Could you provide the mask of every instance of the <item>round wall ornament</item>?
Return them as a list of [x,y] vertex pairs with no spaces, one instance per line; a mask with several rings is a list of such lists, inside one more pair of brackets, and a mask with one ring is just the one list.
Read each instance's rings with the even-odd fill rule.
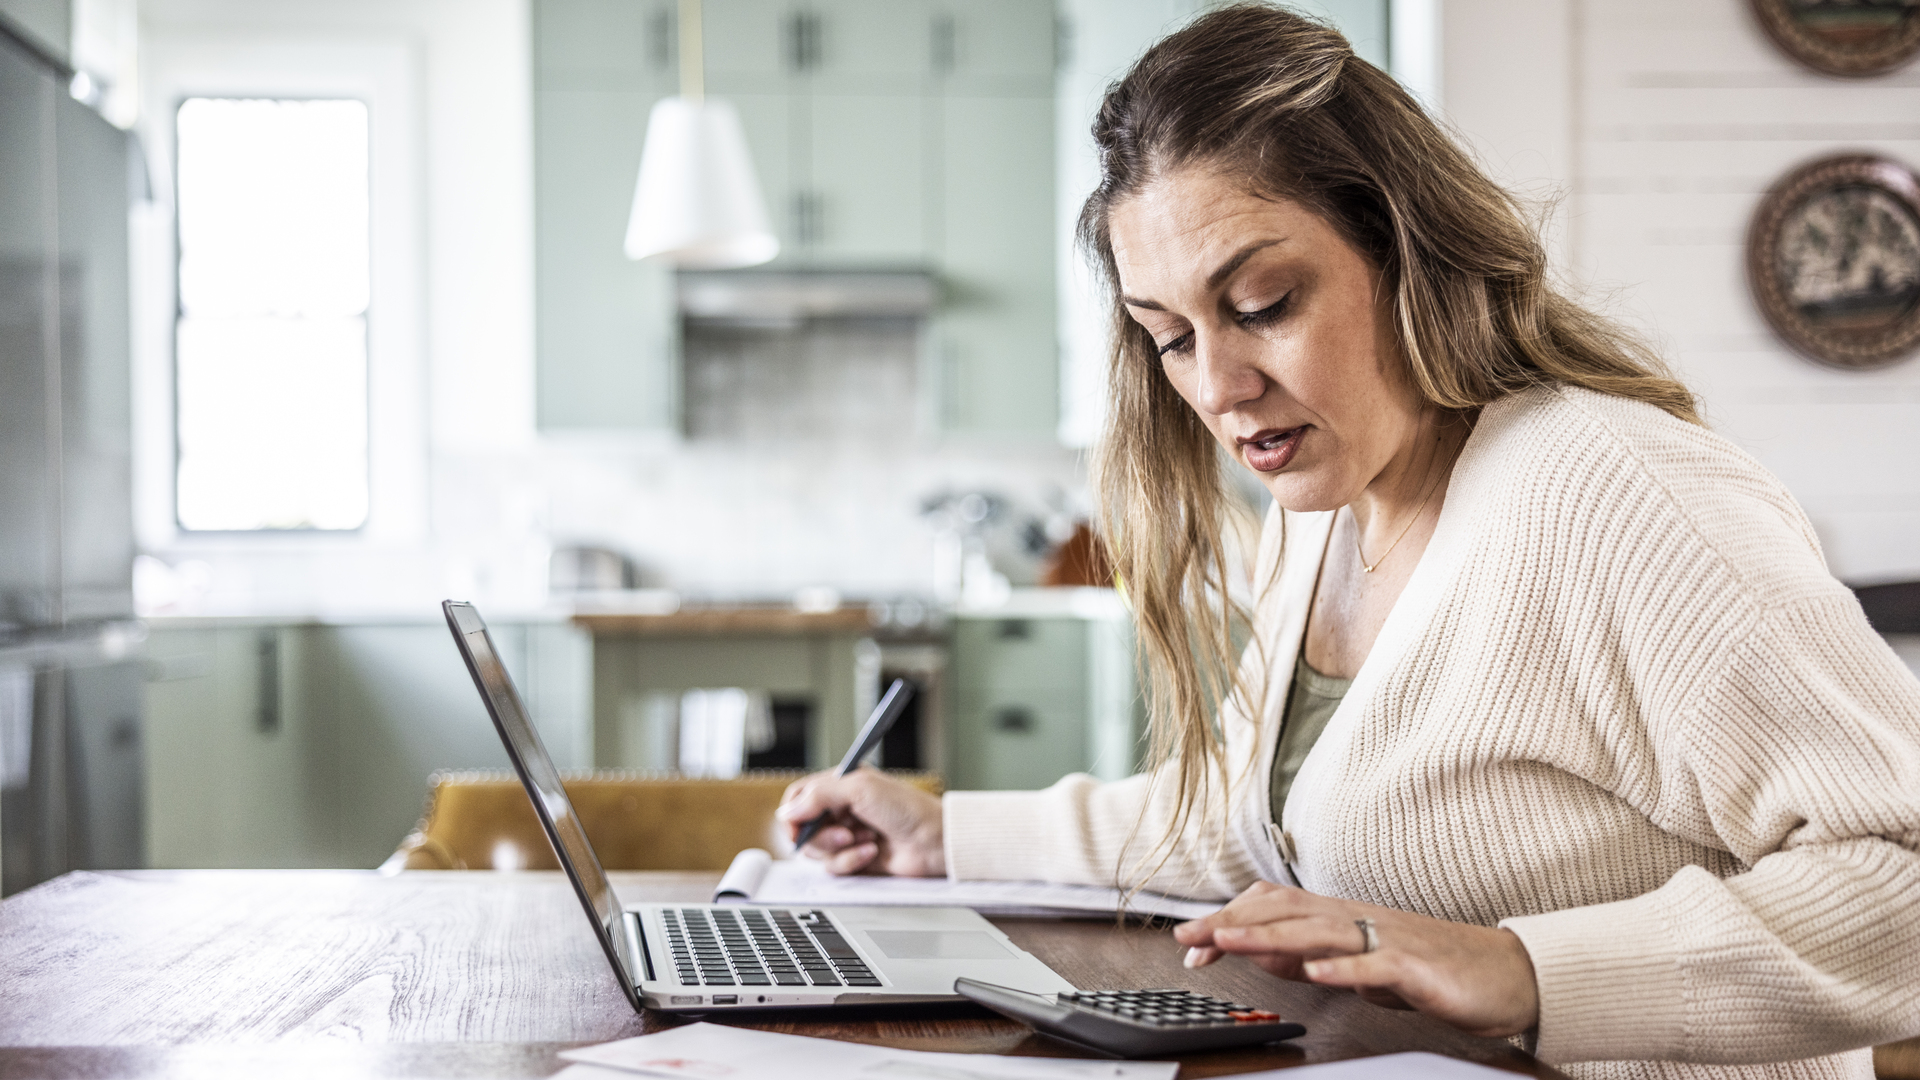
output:
[[1763,29],[1783,51],[1805,65],[1826,74],[1853,77],[1881,74],[1901,66],[1920,52],[1920,0],[1750,0]]
[[1747,274],[1756,303],[1773,330],[1793,348],[1821,364],[1855,370],[1884,366],[1920,349],[1920,177],[1899,162],[1872,155],[1842,155],[1814,161],[1787,174],[1765,195],[1751,222],[1747,240]]

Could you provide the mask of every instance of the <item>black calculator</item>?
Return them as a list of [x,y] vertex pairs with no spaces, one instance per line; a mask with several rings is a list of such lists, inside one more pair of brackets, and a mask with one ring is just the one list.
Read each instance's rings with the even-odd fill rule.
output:
[[1278,1015],[1185,990],[1167,989],[1062,993],[1039,995],[962,977],[954,983],[954,992],[1047,1034],[1124,1057],[1171,1054],[1254,1045],[1298,1037],[1306,1032],[1300,1024],[1283,1021]]

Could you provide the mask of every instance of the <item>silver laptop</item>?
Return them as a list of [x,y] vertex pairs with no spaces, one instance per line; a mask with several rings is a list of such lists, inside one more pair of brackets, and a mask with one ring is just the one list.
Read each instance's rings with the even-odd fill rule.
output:
[[965,977],[1040,994],[1073,991],[1074,987],[975,912],[966,908],[806,907],[747,905],[621,903],[613,890],[477,610],[469,603],[446,601],[442,608],[457,644],[557,856],[572,883],[620,985],[635,1008],[687,1011],[745,1008],[779,1008],[955,1000],[954,980]]

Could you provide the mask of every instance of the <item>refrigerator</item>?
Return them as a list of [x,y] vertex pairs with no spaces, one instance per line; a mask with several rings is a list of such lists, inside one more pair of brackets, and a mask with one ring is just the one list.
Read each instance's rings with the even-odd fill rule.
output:
[[139,867],[144,861],[141,633],[133,613],[128,269],[129,137],[69,95],[71,73],[0,21],[0,895],[8,895],[73,869]]

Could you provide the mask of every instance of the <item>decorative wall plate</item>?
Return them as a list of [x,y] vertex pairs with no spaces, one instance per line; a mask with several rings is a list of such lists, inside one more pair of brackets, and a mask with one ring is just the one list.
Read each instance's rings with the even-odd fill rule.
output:
[[1846,155],[1817,160],[1784,176],[1763,199],[1749,227],[1746,270],[1759,309],[1776,333],[1794,348],[1817,362],[1846,369],[1866,369],[1894,362],[1920,348],[1920,177],[1899,162],[1871,155]]
[[1856,77],[1885,73],[1905,63],[1920,51],[1920,0],[1752,0],[1752,6],[1764,29],[1783,51],[1814,70],[1833,75]]

